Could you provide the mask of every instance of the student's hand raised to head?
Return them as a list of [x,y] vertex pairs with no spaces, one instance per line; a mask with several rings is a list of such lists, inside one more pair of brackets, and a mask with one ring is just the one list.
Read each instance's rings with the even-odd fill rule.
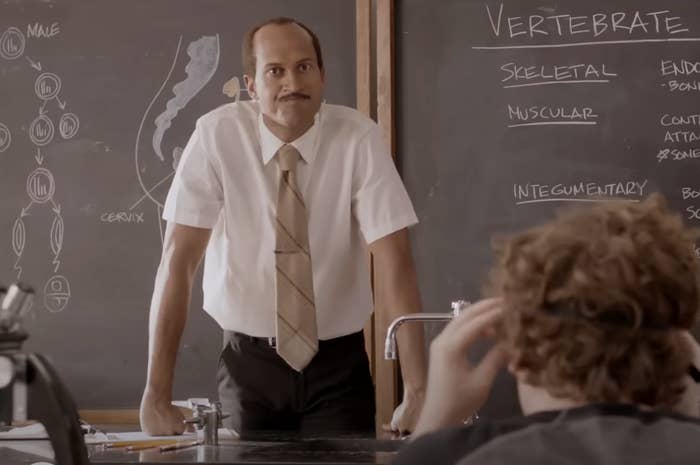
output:
[[480,301],[470,306],[446,326],[440,335],[431,342],[428,375],[428,382],[425,402],[413,435],[416,436],[442,428],[458,425],[475,413],[486,401],[496,376],[505,363],[507,354],[499,344],[492,347],[477,364],[472,364],[467,358],[468,349],[478,340],[489,337],[494,327],[502,318],[502,299],[495,298]]

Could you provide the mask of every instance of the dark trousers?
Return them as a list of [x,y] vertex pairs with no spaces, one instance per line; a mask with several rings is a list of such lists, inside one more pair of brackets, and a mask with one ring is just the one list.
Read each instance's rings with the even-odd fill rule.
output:
[[218,379],[219,395],[223,412],[232,414],[224,422],[225,426],[233,428],[245,437],[254,436],[256,432],[275,431],[293,432],[303,436],[325,436],[351,433],[372,436],[375,432],[375,406],[374,391],[362,332],[319,342],[319,350],[307,367],[301,372],[295,371],[279,356],[266,338],[256,338],[233,332],[225,332],[226,343],[219,361]]

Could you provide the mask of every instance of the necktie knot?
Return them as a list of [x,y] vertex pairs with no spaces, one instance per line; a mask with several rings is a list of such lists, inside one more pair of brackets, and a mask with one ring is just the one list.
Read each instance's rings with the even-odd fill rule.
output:
[[298,161],[300,157],[300,154],[297,149],[293,146],[289,144],[284,144],[278,151],[278,162],[279,166],[282,171],[289,171],[294,172]]

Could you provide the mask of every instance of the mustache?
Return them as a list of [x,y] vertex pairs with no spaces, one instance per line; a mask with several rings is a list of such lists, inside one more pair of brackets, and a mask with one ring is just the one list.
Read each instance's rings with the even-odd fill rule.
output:
[[294,92],[281,97],[278,100],[282,102],[298,99],[310,99],[309,95],[297,92]]

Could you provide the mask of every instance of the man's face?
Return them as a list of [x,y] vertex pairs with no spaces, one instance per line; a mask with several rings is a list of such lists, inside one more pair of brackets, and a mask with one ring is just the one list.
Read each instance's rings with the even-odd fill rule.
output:
[[253,47],[256,58],[256,76],[245,76],[246,85],[251,96],[258,99],[265,122],[274,133],[298,137],[312,125],[315,115],[320,107],[324,84],[324,75],[318,64],[311,37],[304,29],[295,24],[275,25],[265,25],[255,33]]

